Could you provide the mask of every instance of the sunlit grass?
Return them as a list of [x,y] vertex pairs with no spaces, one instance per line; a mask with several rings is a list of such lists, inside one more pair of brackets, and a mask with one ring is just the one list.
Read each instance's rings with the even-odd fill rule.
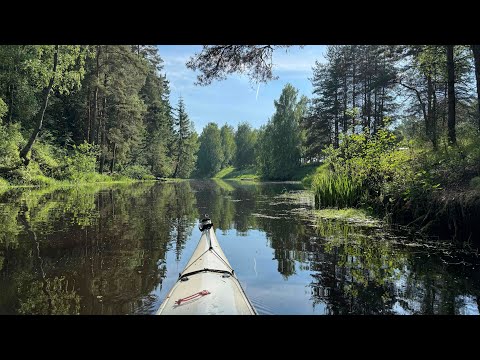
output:
[[[42,175],[37,175],[31,178],[29,182],[17,183],[11,183],[0,177],[0,187],[5,188],[27,188],[50,187],[71,187],[93,185],[124,184],[128,184],[136,182],[154,182],[157,180],[140,180],[132,179],[122,175],[112,175],[114,176],[103,174],[94,173],[90,174],[86,174],[81,178],[73,180],[58,180]],[[177,179],[170,178],[162,180],[166,182],[177,182],[184,181],[184,179]]]
[[235,171],[235,167],[231,166],[228,167],[221,170],[212,177],[214,178],[225,178],[233,172]]
[[369,215],[367,210],[363,209],[349,208],[340,209],[326,208],[325,209],[317,210],[316,209],[315,214],[319,217],[327,219],[352,219],[358,221],[369,220],[373,219]]
[[217,178],[233,180],[240,180],[255,181],[260,180],[260,176],[256,174],[255,168],[251,167],[244,169],[237,169],[232,166],[223,169],[213,176],[213,178]]
[[321,172],[315,176],[312,182],[312,189],[315,195],[315,200],[319,208],[330,207],[336,207],[338,208],[357,206],[362,196],[362,188],[360,184],[343,175],[334,174],[329,172]]

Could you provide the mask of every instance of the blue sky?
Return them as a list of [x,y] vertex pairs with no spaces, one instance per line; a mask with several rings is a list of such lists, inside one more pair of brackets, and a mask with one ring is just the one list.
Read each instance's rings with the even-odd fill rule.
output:
[[180,95],[184,98],[187,111],[199,134],[208,122],[215,122],[220,125],[227,123],[235,127],[242,121],[248,121],[255,129],[266,123],[274,111],[273,101],[279,98],[282,89],[286,83],[290,83],[298,89],[301,94],[311,97],[312,87],[309,79],[312,75],[312,69],[316,60],[324,62],[323,55],[326,47],[322,45],[313,45],[302,48],[293,47],[288,50],[276,50],[273,55],[274,73],[280,78],[259,86],[253,85],[249,82],[248,78],[242,75],[230,75],[226,80],[213,82],[210,86],[202,86],[194,85],[196,78],[196,73],[186,68],[185,63],[193,54],[201,50],[202,45],[158,45],[159,52],[164,62],[164,70],[170,83],[172,105],[176,105]]

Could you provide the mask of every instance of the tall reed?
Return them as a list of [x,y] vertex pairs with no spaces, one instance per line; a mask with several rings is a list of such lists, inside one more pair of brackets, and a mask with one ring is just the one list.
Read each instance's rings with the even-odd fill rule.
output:
[[330,172],[323,172],[316,175],[312,182],[312,186],[315,196],[315,202],[316,208],[331,207],[343,208],[344,207],[353,207],[358,205],[362,198],[363,193],[361,183],[343,174],[337,174]]

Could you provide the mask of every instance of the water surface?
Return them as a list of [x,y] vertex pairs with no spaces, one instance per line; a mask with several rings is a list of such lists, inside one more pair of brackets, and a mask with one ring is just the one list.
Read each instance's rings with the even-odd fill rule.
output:
[[410,234],[403,230],[393,230],[374,223],[365,225],[336,220],[319,220],[313,215],[313,197],[298,184],[286,183],[244,184],[233,182],[207,180],[176,183],[157,183],[107,186],[88,186],[64,189],[0,189],[0,314],[154,314],[190,257],[199,239],[198,220],[201,214],[208,213],[215,224],[218,240],[248,295],[260,314],[478,314],[480,305],[480,277],[478,251],[472,246],[463,246]]

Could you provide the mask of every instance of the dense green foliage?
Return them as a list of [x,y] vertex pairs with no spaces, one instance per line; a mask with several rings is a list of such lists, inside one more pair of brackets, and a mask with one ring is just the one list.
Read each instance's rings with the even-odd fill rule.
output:
[[455,237],[468,237],[468,232],[463,233],[469,218],[479,206],[477,197],[480,157],[478,95],[472,81],[472,71],[477,72],[470,47],[462,46],[328,46],[326,63],[316,63],[312,80],[314,91],[307,114],[303,119],[302,128],[306,131],[305,158],[307,162],[324,161],[316,174],[305,179],[304,183],[313,187],[318,207],[335,207],[356,206],[371,207],[384,213],[394,220],[417,225],[423,229],[446,227],[454,232]]
[[226,124],[221,128],[221,135],[222,147],[224,155],[223,163],[222,164],[222,169],[232,164],[236,153],[235,132],[233,127]]
[[199,176],[204,177],[211,177],[221,169],[224,161],[224,154],[221,136],[221,132],[216,123],[209,123],[204,128],[199,138],[200,146],[197,164],[197,168]]
[[175,169],[172,177],[188,178],[194,169],[197,158],[196,154],[198,150],[198,146],[197,135],[194,129],[194,124],[188,118],[183,100],[181,97],[179,100],[177,111],[177,116],[175,120],[176,129],[174,150],[175,158]]
[[271,120],[261,129],[258,144],[258,162],[261,173],[267,178],[283,180],[290,179],[294,171],[300,166],[302,138],[301,130],[299,125],[301,120],[304,115],[307,99],[304,97],[297,101],[298,90],[288,83],[284,88],[280,96],[279,100],[274,102],[276,111]]
[[196,165],[197,136],[187,114],[183,99],[179,102],[176,115],[169,102],[169,86],[156,45],[7,45],[0,48],[0,176],[13,183],[36,184],[50,177],[50,182],[57,180],[80,181],[109,181],[105,175],[118,179],[123,175],[141,179],[157,177],[189,177]]
[[242,169],[250,166],[255,164],[255,150],[258,140],[258,132],[251,128],[250,124],[244,122],[239,124],[235,136],[236,149],[237,149],[235,156],[235,161],[234,163],[236,167]]

